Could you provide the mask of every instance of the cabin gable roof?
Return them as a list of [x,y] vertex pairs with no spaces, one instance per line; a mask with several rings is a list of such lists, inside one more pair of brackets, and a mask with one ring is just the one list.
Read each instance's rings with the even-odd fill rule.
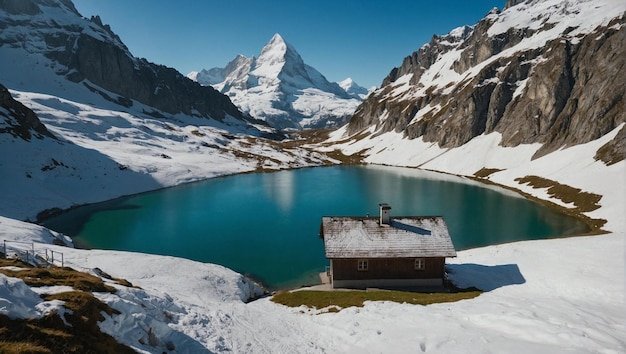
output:
[[322,217],[321,236],[324,240],[325,251],[327,259],[340,258],[410,258],[433,257],[456,257],[456,253],[443,217],[435,216],[431,217],[397,217],[391,218],[389,224],[381,224],[378,218],[368,217]]

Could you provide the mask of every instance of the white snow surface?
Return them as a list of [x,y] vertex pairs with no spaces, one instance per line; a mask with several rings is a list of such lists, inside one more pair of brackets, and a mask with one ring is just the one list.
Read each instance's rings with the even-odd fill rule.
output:
[[[625,257],[626,217],[625,161],[609,166],[593,159],[597,149],[614,137],[620,127],[598,140],[566,148],[531,161],[538,144],[506,148],[497,145],[502,137],[496,133],[478,137],[457,149],[443,149],[419,139],[409,140],[394,132],[358,140],[344,138],[344,127],[332,134],[333,147],[314,146],[319,150],[338,148],[348,154],[366,149],[368,163],[412,167],[469,176],[484,167],[502,169],[488,177],[490,181],[515,188],[566,207],[565,203],[549,196],[544,189],[535,189],[514,181],[518,177],[536,175],[601,195],[600,208],[586,215],[607,220],[608,234],[510,243],[461,251],[448,262],[453,282],[460,286],[474,286],[486,292],[474,299],[427,306],[368,301],[363,308],[349,308],[331,314],[319,309],[290,308],[270,302],[269,297],[246,303],[260,289],[241,275],[220,266],[171,257],[117,251],[83,250],[52,245],[55,239],[67,240],[64,236],[24,221],[45,208],[70,206],[222,175],[254,170],[259,162],[238,157],[222,148],[269,157],[263,165],[269,168],[303,167],[322,163],[322,156],[304,151],[282,151],[260,141],[250,146],[242,132],[220,123],[179,115],[166,123],[143,114],[141,104],[135,103],[132,110],[123,109],[52,73],[48,59],[33,53],[26,60],[13,49],[2,47],[0,53],[4,65],[0,66],[0,82],[10,88],[13,96],[32,109],[61,141],[35,138],[29,143],[2,133],[0,144],[0,237],[15,246],[27,241],[36,251],[51,250],[64,253],[65,265],[100,275],[96,268],[142,288],[128,288],[106,281],[119,289],[115,294],[97,294],[98,298],[122,312],[101,322],[101,329],[141,352],[162,353],[173,343],[177,353],[237,352],[242,353],[406,353],[425,352],[448,353],[626,353]],[[38,293],[20,280],[0,275],[0,314],[15,318],[35,318],[55,310],[63,316],[62,302],[43,302]],[[622,1],[601,0],[593,3],[598,9],[625,6]],[[148,332],[154,333],[158,341],[155,346],[146,345]],[[592,7],[591,3],[569,1],[575,7]],[[45,288],[37,291],[58,292],[64,288]]]

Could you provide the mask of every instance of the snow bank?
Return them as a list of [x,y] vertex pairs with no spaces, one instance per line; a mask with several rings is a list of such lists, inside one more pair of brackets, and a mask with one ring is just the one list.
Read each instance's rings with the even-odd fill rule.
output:
[[47,229],[34,224],[25,223],[23,222],[2,216],[0,216],[0,240],[6,240],[29,243],[34,242],[47,244],[51,244],[56,241],[54,240],[61,241],[70,246],[72,245],[71,239],[64,235],[58,233],[52,230]]
[[41,298],[28,286],[20,279],[7,277],[3,274],[0,274],[0,314],[6,315],[10,318],[24,318],[39,317],[40,313],[36,310],[36,306],[42,302]]

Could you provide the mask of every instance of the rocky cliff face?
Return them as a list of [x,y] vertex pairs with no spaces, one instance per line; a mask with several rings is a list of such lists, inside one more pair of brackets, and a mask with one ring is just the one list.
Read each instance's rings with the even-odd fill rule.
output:
[[0,123],[0,134],[7,133],[28,141],[34,136],[40,139],[44,137],[56,138],[41,122],[34,112],[13,98],[7,88],[0,84],[0,115],[3,119]]
[[[98,91],[102,96],[121,105],[130,106],[135,100],[165,113],[175,114],[180,113],[215,119],[222,121],[227,115],[243,121],[247,119],[228,98],[210,87],[204,87],[190,80],[171,68],[151,63],[144,59],[135,58],[108,25],[103,25],[99,17],[94,17],[89,20],[82,17],[69,0],[1,0],[0,5],[0,45],[23,49],[30,54],[42,54],[55,62],[55,70],[60,74],[75,82],[82,82],[92,90]],[[112,98],[111,92],[121,97]],[[161,113],[151,112],[157,116]]]
[[[560,148],[595,140],[626,122],[624,95],[626,88],[625,52],[626,28],[623,5],[605,1],[591,3],[587,1],[545,1],[509,1],[502,12],[494,9],[474,27],[462,27],[445,36],[434,36],[430,42],[405,59],[400,67],[394,68],[383,82],[383,86],[369,97],[358,109],[348,125],[347,133],[351,135],[373,126],[378,134],[391,131],[403,132],[410,140],[420,137],[429,142],[436,142],[442,147],[457,147],[482,134],[497,132],[502,134],[501,146],[516,146],[520,144],[541,143],[543,147],[535,154],[535,158]],[[612,156],[624,159],[624,152],[614,147]]]

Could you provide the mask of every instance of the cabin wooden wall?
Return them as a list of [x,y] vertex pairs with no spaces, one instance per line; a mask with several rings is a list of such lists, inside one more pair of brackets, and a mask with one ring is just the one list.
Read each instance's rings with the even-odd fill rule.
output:
[[385,279],[422,279],[443,278],[444,274],[445,261],[445,257],[437,257],[433,258],[426,258],[425,269],[419,270],[415,270],[415,258],[398,258],[368,259],[368,271],[358,271],[358,260],[362,260],[365,258],[353,259],[332,259],[332,265],[333,279],[338,280],[342,280]]

